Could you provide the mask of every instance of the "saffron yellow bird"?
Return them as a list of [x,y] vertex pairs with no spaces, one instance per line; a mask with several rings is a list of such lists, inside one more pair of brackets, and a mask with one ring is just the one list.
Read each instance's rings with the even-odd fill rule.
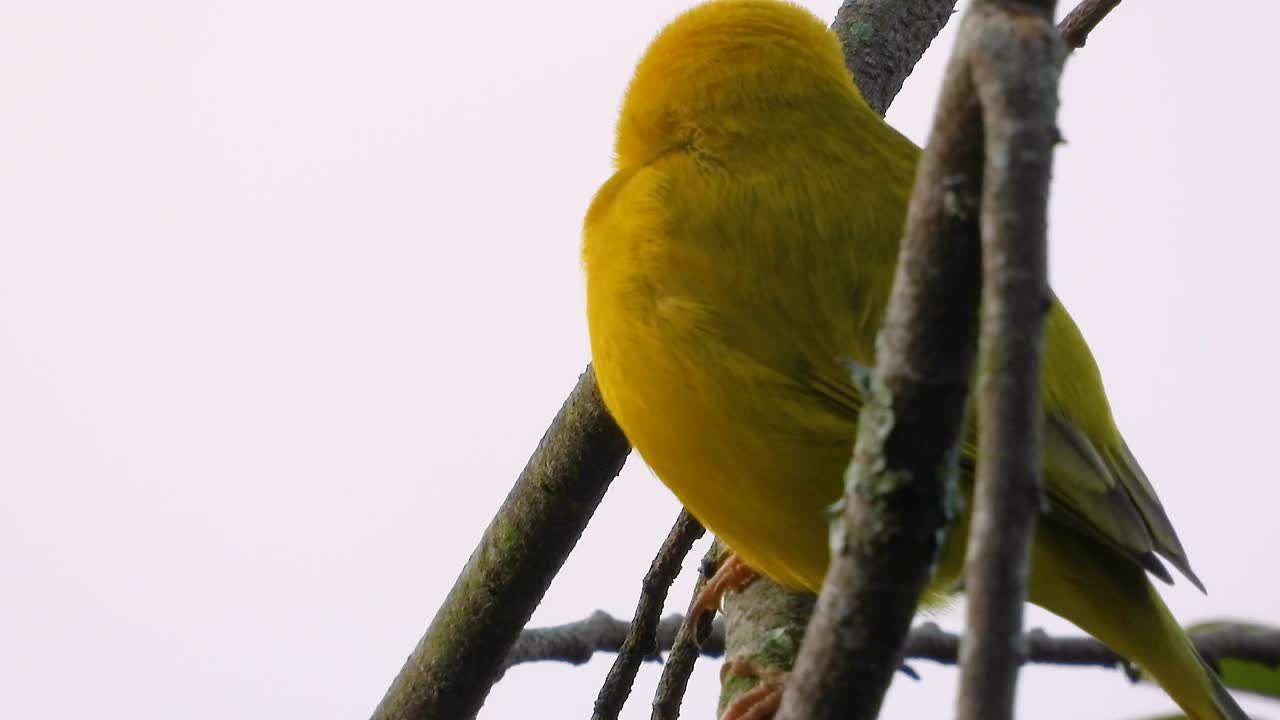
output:
[[[838,41],[821,21],[802,8],[771,0],[715,0],[686,11],[658,35],[642,58],[627,91],[617,126],[615,174],[599,189],[585,218],[583,255],[592,356],[604,402],[646,462],[687,507],[748,565],[782,584],[817,592],[829,563],[825,509],[840,496],[862,398],[844,361],[870,366],[891,283],[919,149],[885,123],[860,96],[845,69]],[[1045,421],[1043,467],[1049,502],[1033,541],[1029,601],[1068,619],[1150,673],[1191,717],[1203,720],[1246,717],[1196,652],[1147,577],[1171,581],[1162,559],[1201,587],[1159,499],[1116,428],[1091,351],[1066,311],[1055,301],[1047,319],[1043,382]],[[949,533],[928,596],[947,593],[962,572],[968,517],[967,509]],[[966,470],[960,489],[971,496],[973,478]],[[966,468],[973,465],[973,446],[965,443]]]

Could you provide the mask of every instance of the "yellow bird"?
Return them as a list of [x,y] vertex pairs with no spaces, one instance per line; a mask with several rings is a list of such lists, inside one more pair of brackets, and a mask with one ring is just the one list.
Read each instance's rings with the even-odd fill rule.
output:
[[[802,8],[771,0],[715,0],[683,13],[655,38],[634,72],[617,125],[615,173],[598,191],[585,218],[583,255],[592,356],[604,402],[646,462],[687,508],[750,566],[782,584],[817,592],[828,566],[826,508],[840,496],[862,399],[843,362],[873,366],[875,338],[883,320],[919,150],[873,111],[856,90],[844,66],[838,41],[821,21]],[[1246,717],[1198,655],[1148,579],[1148,573],[1171,583],[1161,557],[1201,588],[1165,511],[1115,426],[1097,367],[1080,331],[1056,301],[1047,319],[1042,387],[1045,419],[1043,468],[1051,508],[1039,520],[1031,557],[1029,600],[1071,621],[1153,675],[1191,717],[1203,720]],[[928,595],[945,594],[962,572],[968,510],[950,532]],[[968,469],[960,482],[966,497],[973,492]],[[973,445],[965,443],[965,468],[973,465]]]

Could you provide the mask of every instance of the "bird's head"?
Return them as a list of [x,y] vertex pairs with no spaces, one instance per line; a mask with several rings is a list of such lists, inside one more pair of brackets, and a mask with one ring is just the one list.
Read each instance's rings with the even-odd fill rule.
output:
[[615,148],[616,166],[620,169],[644,163],[665,152],[715,136],[726,137],[784,125],[778,119],[790,113],[799,118],[815,118],[825,106],[847,110],[851,103],[874,115],[855,89],[845,67],[839,42],[824,23],[804,8],[776,0],[712,0],[686,11],[657,34],[638,65],[622,105]]

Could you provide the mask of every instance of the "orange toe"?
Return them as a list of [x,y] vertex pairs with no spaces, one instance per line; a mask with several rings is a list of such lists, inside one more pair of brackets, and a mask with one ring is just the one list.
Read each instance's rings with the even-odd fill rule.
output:
[[721,670],[722,683],[726,674],[758,678],[759,684],[736,698],[725,710],[718,720],[770,720],[779,708],[788,672],[776,669],[762,667],[748,659],[739,658],[726,661]]
[[716,569],[703,588],[695,597],[690,607],[690,615],[698,616],[707,611],[715,612],[719,609],[725,593],[743,589],[759,576],[757,572],[750,568],[731,551],[726,551]]

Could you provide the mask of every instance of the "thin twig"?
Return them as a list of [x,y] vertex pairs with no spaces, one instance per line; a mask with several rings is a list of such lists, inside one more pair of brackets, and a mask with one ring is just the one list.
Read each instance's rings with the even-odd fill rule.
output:
[[1228,623],[1219,625],[1212,629],[1194,633],[1192,639],[1198,651],[1214,666],[1218,661],[1231,659],[1253,661],[1275,669],[1280,668],[1280,629],[1264,629],[1254,626],[1238,626]]
[[[700,654],[718,656],[724,653],[725,630],[724,621],[715,618],[716,612],[704,611],[697,617],[686,618],[674,639],[654,695],[651,720],[677,720],[689,679]],[[692,598],[698,598],[724,551],[724,545],[718,539],[708,550],[700,565],[702,569],[693,591]]]
[[[515,665],[538,662],[553,661],[577,665],[585,664],[597,653],[618,653],[631,627],[631,622],[616,618],[602,610],[597,610],[585,619],[560,625],[537,628],[525,628],[502,664],[504,672]],[[686,616],[679,614],[669,614],[658,622],[655,629],[655,650],[641,658],[647,662],[661,661],[661,653],[671,650],[678,641],[678,635]],[[717,635],[713,634],[702,653],[716,657],[723,652],[723,629]]]
[[502,663],[625,460],[630,445],[603,407],[591,368],[586,369],[548,429],[430,625],[373,713],[374,720],[460,720],[475,716],[502,668]]
[[1120,4],[1121,0],[1083,0],[1080,4],[1065,16],[1058,26],[1059,31],[1068,47],[1072,49],[1078,49],[1084,47],[1089,35],[1105,16]]
[[1047,278],[1047,215],[1053,151],[1059,137],[1056,124],[1058,79],[1067,50],[1052,22],[1053,1],[988,0],[976,4],[962,29],[975,31],[968,60],[982,113],[985,159],[981,216],[983,270],[977,404],[978,449],[973,506],[965,572],[968,642],[963,643],[957,717],[961,720],[1013,720],[1018,671],[1022,663],[1022,625],[1032,533],[1044,500],[1040,472],[1042,410],[1040,388],[1044,321],[1051,302]]
[[[561,661],[577,665],[587,662],[594,652],[617,652],[629,627],[628,622],[598,610],[585,620],[557,626],[526,630],[508,657],[506,665],[545,661]],[[1264,629],[1241,623],[1219,623],[1213,629],[1190,633],[1192,643],[1208,661],[1239,660],[1275,668],[1280,666],[1280,629]],[[1032,629],[1025,634],[1023,662],[1031,664],[1126,669],[1127,662],[1093,637],[1086,636],[1052,636],[1039,629]],[[946,665],[958,665],[962,636],[942,630],[935,623],[922,623],[911,630],[904,645],[904,659],[930,661]],[[645,661],[662,662],[662,653],[669,652],[663,674],[675,664],[675,654],[681,642],[678,630],[685,627],[685,616],[669,615],[658,624],[656,652],[646,657]],[[694,653],[713,658],[723,657],[725,647],[725,624],[719,619],[708,624],[709,630],[700,648],[690,645]],[[675,715],[654,716],[657,720],[674,720]]]
[[630,628],[595,702],[592,720],[616,720],[629,694],[640,664],[645,658],[655,654],[657,650],[655,631],[670,588],[692,546],[705,532],[703,526],[686,510],[682,510],[643,579],[641,595]]

